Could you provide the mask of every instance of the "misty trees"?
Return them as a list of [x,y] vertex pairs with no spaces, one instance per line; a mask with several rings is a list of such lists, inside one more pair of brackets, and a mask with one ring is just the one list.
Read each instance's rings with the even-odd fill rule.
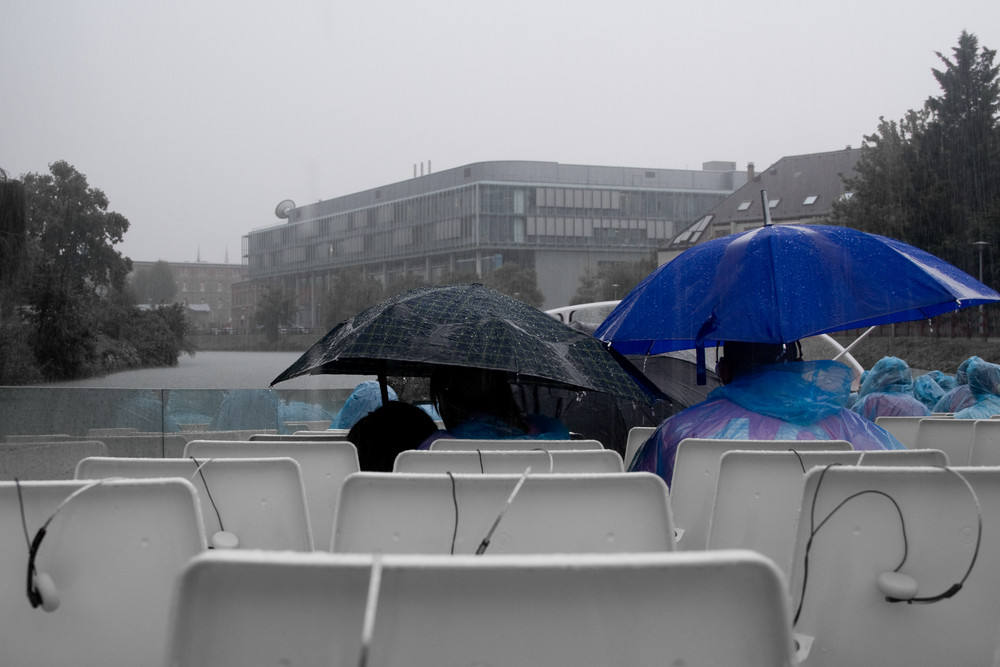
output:
[[[833,222],[897,238],[933,253],[973,275],[978,275],[978,248],[971,244],[985,240],[990,257],[1000,246],[1000,70],[994,63],[997,51],[979,46],[976,36],[963,31],[950,58],[938,52],[943,68],[932,70],[943,94],[928,99],[920,110],[911,110],[899,122],[880,119],[876,133],[866,137],[856,169],[858,175],[844,179],[853,196],[833,204]],[[999,278],[993,261],[985,265],[984,282],[996,286]]]
[[163,260],[159,260],[149,267],[137,270],[133,276],[131,283],[132,290],[139,303],[156,304],[171,303],[177,292],[176,281],[169,264]]
[[4,305],[0,321],[0,383],[14,384],[49,379],[68,379],[147,365],[175,363],[181,350],[192,351],[186,344],[183,311],[140,313],[124,296],[125,277],[131,269],[131,261],[115,249],[130,225],[125,217],[108,209],[108,199],[102,191],[90,186],[85,176],[63,160],[52,164],[48,174],[26,174],[19,179],[20,194],[6,182],[0,195],[0,222],[2,226]]
[[505,263],[486,276],[483,282],[486,286],[537,308],[541,307],[544,302],[544,296],[537,284],[537,275],[534,269],[524,268],[514,263]]
[[276,341],[280,332],[280,327],[290,323],[297,309],[295,295],[279,285],[266,285],[256,306],[256,322],[269,341]]
[[650,257],[646,259],[632,262],[611,262],[600,265],[596,271],[587,271],[580,278],[580,283],[575,294],[571,300],[571,304],[578,304],[621,299],[644,278],[657,268],[655,258]]

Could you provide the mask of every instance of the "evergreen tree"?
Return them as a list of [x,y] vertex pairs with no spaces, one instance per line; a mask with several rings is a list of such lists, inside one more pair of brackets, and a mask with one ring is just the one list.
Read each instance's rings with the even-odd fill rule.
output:
[[931,252],[977,277],[980,246],[972,245],[982,240],[989,244],[984,263],[984,283],[998,285],[997,267],[991,259],[1000,244],[1000,69],[994,63],[997,51],[979,46],[976,36],[963,31],[950,59],[937,52],[944,68],[931,70],[943,93],[925,101],[922,109],[908,112],[900,122],[881,120],[875,134],[865,137],[855,176],[844,179],[852,196],[833,205],[833,221],[838,223],[896,238]]

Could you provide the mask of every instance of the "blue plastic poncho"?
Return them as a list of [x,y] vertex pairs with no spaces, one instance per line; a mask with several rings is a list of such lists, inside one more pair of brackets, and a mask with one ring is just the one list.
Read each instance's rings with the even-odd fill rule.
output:
[[935,374],[944,375],[939,371],[933,371],[919,376],[914,380],[913,389],[913,396],[930,410],[933,410],[937,403],[944,394],[946,390],[940,385]]
[[420,449],[428,449],[431,442],[435,440],[445,438],[468,439],[509,439],[560,440],[570,439],[571,435],[565,425],[557,419],[537,414],[526,415],[525,419],[529,428],[527,432],[510,425],[497,415],[480,414],[448,430],[439,430],[430,436],[421,444]]
[[913,396],[913,383],[911,370],[904,360],[894,357],[888,356],[882,358],[874,365],[861,386],[858,400],[850,407],[854,412],[872,421],[881,416],[930,416],[931,410]]
[[960,419],[988,419],[995,415],[1000,414],[1000,365],[977,359],[968,366],[968,385],[975,400],[974,404],[955,413],[953,418]]
[[733,382],[713,390],[706,401],[695,405],[665,420],[638,452],[629,470],[654,472],[670,483],[672,479],[674,458],[678,443],[685,438],[789,440],[848,440],[859,450],[904,449],[903,445],[887,431],[845,408],[851,381],[851,369],[838,361],[818,360],[772,365],[740,377]]
[[956,386],[952,390],[947,390],[934,407],[932,412],[955,413],[974,404],[975,400],[968,385],[968,366],[973,362],[981,359],[974,355],[965,360],[958,366],[955,377]]
[[927,373],[945,392],[955,387],[956,385],[956,381],[954,377],[939,370],[932,370]]
[[[362,381],[357,385],[340,410],[331,422],[330,429],[350,429],[362,418],[382,405],[381,391],[379,382],[372,380]],[[398,396],[392,387],[388,387],[388,397],[390,401],[397,400]]]

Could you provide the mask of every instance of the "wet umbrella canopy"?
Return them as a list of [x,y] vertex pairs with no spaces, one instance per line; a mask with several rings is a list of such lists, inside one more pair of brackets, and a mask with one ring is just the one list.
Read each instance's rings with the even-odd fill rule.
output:
[[928,318],[957,309],[1000,300],[999,294],[955,267],[922,250],[896,240],[843,227],[820,225],[770,225],[713,240],[689,249],[648,276],[627,295],[594,334],[625,355],[646,355],[691,348],[700,349],[727,340],[784,344],[822,333]]
[[511,382],[530,383],[576,390],[595,391],[646,403],[662,397],[629,363],[592,337],[568,327],[542,311],[479,284],[422,287],[400,294],[369,308],[335,327],[270,384],[274,384],[305,374],[352,374],[386,376],[429,376],[436,366],[447,365],[508,371]]

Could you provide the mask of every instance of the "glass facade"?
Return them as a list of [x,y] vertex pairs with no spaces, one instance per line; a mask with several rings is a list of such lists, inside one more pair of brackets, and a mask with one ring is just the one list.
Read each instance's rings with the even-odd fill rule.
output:
[[244,255],[251,283],[277,280],[298,292],[307,313],[328,285],[334,270],[352,266],[381,281],[410,274],[431,282],[444,272],[470,270],[480,276],[516,256],[521,265],[535,266],[535,250],[587,253],[612,250],[617,258],[642,259],[733,191],[738,172],[647,170],[521,162],[479,163],[295,209],[288,222],[253,231],[244,238]]

